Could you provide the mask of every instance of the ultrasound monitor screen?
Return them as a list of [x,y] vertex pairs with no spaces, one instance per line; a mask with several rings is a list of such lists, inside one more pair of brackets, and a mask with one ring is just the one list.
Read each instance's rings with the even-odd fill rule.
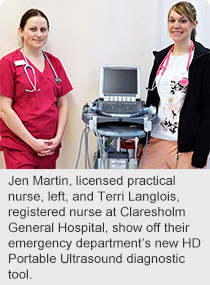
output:
[[110,69],[106,69],[105,67],[104,74],[104,80],[103,93],[106,94],[127,94],[134,95],[138,93],[137,80],[137,70],[135,69]]

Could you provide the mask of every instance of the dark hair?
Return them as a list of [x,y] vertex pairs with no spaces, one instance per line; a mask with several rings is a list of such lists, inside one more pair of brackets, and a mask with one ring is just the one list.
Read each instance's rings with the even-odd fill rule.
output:
[[[179,14],[180,15],[185,15],[193,25],[196,25],[197,15],[195,7],[189,2],[187,2],[183,1],[185,2],[180,2],[176,4],[173,5],[169,11],[168,16],[168,22],[169,20],[170,14],[172,10]],[[195,41],[196,31],[196,30],[194,27],[191,33],[191,40]]]
[[26,11],[24,15],[22,17],[20,21],[20,27],[23,31],[28,19],[32,17],[39,16],[40,16],[46,19],[48,28],[49,30],[49,21],[46,15],[41,11],[37,9],[31,9],[27,11]]

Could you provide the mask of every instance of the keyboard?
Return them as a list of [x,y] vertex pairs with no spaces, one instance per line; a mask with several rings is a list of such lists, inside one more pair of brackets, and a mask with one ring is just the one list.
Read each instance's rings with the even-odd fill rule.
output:
[[142,111],[142,107],[140,101],[107,101],[103,101],[99,100],[98,105],[98,109],[99,111],[111,114],[131,114],[138,113]]

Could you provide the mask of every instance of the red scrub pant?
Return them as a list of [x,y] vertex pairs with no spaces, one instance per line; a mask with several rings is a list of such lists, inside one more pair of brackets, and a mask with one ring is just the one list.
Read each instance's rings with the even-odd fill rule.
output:
[[3,148],[3,151],[5,160],[6,168],[9,169],[55,169],[56,167],[56,159],[58,158],[59,154],[59,149],[55,151],[52,155],[45,156],[43,157],[37,156],[36,152],[21,151],[7,148]]
[[[171,141],[154,138],[151,138],[148,143],[146,151],[145,161],[144,165],[144,169],[191,169],[195,168],[191,165],[191,161],[193,153],[194,152],[180,153],[177,154],[177,142],[175,141]],[[142,153],[138,169],[139,168],[140,170],[142,167],[144,151],[144,147]]]

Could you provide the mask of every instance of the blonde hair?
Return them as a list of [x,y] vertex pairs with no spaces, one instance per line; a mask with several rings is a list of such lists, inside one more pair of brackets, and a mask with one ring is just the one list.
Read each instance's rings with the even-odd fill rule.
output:
[[[178,3],[173,5],[169,11],[168,16],[168,23],[169,21],[170,15],[172,10],[180,15],[185,15],[193,25],[196,25],[197,15],[195,7],[189,2],[180,2]],[[191,40],[195,41],[196,32],[196,28],[194,27],[191,33]]]

